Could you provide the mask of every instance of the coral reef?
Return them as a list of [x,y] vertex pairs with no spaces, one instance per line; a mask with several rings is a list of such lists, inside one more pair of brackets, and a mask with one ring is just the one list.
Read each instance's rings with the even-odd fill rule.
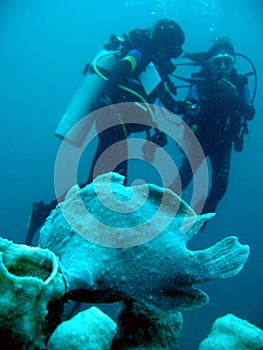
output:
[[[9,348],[22,350],[25,349],[44,349],[46,338],[54,329],[59,321],[61,299],[65,292],[65,285],[58,265],[58,261],[55,255],[47,249],[34,248],[23,245],[19,245],[5,239],[0,238],[0,335],[2,341],[8,344]],[[54,315],[57,309],[57,317]]]
[[150,310],[138,303],[131,301],[124,301],[119,311],[117,323],[118,324],[117,333],[112,343],[111,350],[129,350],[133,349],[142,350],[169,350],[173,349],[174,350],[178,349],[180,336],[183,324],[183,320],[181,312],[163,312],[159,310]]
[[236,350],[263,350],[263,331],[255,326],[246,321],[239,318],[231,314],[229,314],[224,316],[217,319],[213,324],[212,329],[210,333],[207,338],[202,341],[199,347],[199,350],[223,350],[227,349]]

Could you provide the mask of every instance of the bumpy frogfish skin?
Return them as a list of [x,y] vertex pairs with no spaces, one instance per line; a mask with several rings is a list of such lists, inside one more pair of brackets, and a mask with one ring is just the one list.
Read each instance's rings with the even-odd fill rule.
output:
[[108,173],[98,177],[83,189],[73,185],[64,202],[60,203],[47,220],[40,233],[39,246],[50,249],[59,257],[67,285],[67,291],[70,299],[90,303],[113,302],[123,300],[135,300],[148,307],[172,311],[200,307],[208,302],[208,296],[194,285],[218,279],[222,279],[233,276],[241,270],[249,255],[249,247],[239,243],[237,237],[228,237],[209,248],[203,250],[193,251],[187,248],[188,241],[195,236],[202,226],[214,214],[206,214],[199,216],[178,196],[170,190],[149,184],[127,187],[123,185],[124,177],[115,173]]

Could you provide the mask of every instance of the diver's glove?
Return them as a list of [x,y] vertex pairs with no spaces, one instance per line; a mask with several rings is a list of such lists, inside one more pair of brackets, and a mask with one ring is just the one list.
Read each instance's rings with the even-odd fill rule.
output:
[[229,96],[233,97],[237,97],[238,95],[237,89],[235,85],[231,82],[228,80],[224,78],[220,79],[217,82],[218,87],[221,91],[222,92]]

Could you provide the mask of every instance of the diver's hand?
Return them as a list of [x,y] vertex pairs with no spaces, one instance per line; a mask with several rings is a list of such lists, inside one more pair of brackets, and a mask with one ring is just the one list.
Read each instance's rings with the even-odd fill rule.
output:
[[158,146],[163,147],[166,145],[167,145],[167,137],[165,133],[160,131],[157,129],[156,129],[154,134],[151,139],[152,139],[152,143],[153,142],[158,145]]
[[194,117],[197,116],[200,111],[200,106],[197,102],[193,101],[187,99],[187,100],[184,101],[185,107],[185,112],[186,114]]
[[236,86],[228,80],[224,78],[221,78],[221,79],[217,81],[218,86],[222,92],[223,92],[228,95],[233,96],[233,97],[238,96],[238,94]]

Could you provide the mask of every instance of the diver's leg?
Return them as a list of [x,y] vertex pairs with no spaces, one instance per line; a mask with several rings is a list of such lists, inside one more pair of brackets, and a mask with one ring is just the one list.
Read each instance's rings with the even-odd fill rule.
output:
[[[92,162],[88,179],[88,181],[84,184],[80,186],[82,187],[91,182],[99,175],[112,171],[117,172],[123,176],[127,177],[127,158],[128,154],[126,138],[124,134],[121,126],[117,125],[106,130],[98,135],[99,139],[97,149]],[[122,141],[122,143],[120,144],[117,143]]]
[[212,170],[212,186],[202,212],[205,213],[211,212],[215,212],[216,209],[220,201],[226,192],[228,185],[229,176],[231,161],[231,150],[232,146],[230,142],[225,142],[227,143],[221,145],[217,151],[210,155]]
[[171,189],[175,192],[179,194],[182,191],[187,187],[192,179],[193,175],[192,171],[191,166],[188,159],[184,156],[182,163],[180,167],[179,172],[174,181],[169,187]]
[[[171,189],[176,193],[180,195],[182,191],[184,191],[191,181],[195,173],[204,159],[203,157],[198,158],[196,154],[195,156],[195,151],[193,148],[191,151],[192,156],[191,157],[184,155],[179,171],[175,179],[171,185],[168,187]],[[191,159],[191,162],[188,160]]]

